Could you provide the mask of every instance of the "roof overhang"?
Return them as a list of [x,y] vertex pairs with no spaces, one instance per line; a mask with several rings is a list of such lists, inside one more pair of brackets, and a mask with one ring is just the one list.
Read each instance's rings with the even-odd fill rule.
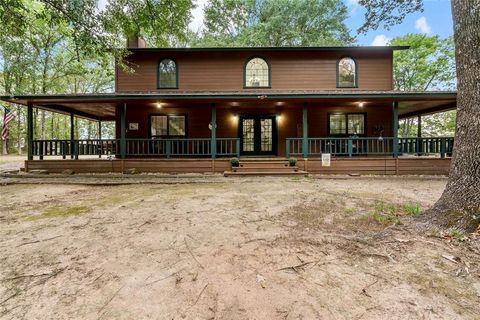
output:
[[402,50],[406,50],[410,48],[410,46],[329,46],[317,47],[311,46],[313,47],[210,47],[198,48],[199,47],[190,48],[128,48],[129,51],[134,52],[167,52],[171,53],[176,52],[249,52],[283,52],[318,51],[357,51],[372,52]]
[[421,114],[427,114],[456,109],[456,92],[451,91],[433,92],[368,91],[293,91],[259,90],[247,91],[218,91],[212,92],[198,91],[180,91],[133,93],[84,94],[70,95],[37,95],[1,96],[0,100],[25,105],[30,104],[43,109],[68,114],[73,113],[78,116],[98,120],[113,120],[115,116],[115,108],[124,103],[143,103],[185,101],[207,103],[221,103],[227,101],[295,101],[295,103],[320,103],[357,102],[361,101],[365,102],[388,103],[398,102],[400,118],[412,117]]

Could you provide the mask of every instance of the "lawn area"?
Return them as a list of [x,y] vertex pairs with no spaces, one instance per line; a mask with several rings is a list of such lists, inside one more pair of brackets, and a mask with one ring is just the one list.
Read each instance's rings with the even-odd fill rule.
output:
[[1,186],[0,221],[0,319],[347,319],[403,319],[477,319],[480,312],[480,238],[451,230],[450,236],[417,231],[414,219],[438,199],[446,183],[446,179],[384,178],[337,179],[256,177],[242,179],[214,177],[190,183],[116,185],[16,184]]

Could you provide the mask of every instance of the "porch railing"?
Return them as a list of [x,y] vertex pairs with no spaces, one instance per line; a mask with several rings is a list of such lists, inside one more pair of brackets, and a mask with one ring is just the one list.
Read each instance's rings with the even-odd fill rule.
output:
[[[346,156],[352,157],[359,155],[374,155],[393,156],[395,152],[394,147],[394,137],[346,137],[344,138],[308,138],[308,145],[307,155],[312,156],[319,156],[325,153],[329,153],[333,155]],[[398,147],[397,154],[434,155],[438,153],[441,157],[450,156],[453,151],[453,147],[454,137],[422,137],[420,138],[414,137],[412,138],[398,138]],[[286,156],[301,156],[304,154],[302,138],[286,138]]]
[[446,155],[450,156],[453,151],[454,137],[424,137],[420,138],[414,137],[409,137],[407,138],[399,138],[399,154],[416,154],[423,155],[438,154],[442,155],[442,157]]
[[[161,156],[169,158],[172,157],[195,156],[212,156],[212,143],[210,138],[194,138],[190,139],[125,139],[125,156]],[[109,155],[120,156],[121,152],[121,139],[106,139],[101,140],[89,139],[82,140],[33,140],[31,146],[33,156],[37,156],[41,159],[46,156],[61,156],[65,158],[69,157],[77,159],[81,156],[107,156]],[[237,138],[218,138],[216,141],[216,156],[239,156],[240,152],[240,140]]]
[[95,155],[99,156],[106,155],[114,155],[120,153],[120,146],[119,139],[104,139],[100,140],[96,139],[86,139],[82,140],[33,140],[31,147],[33,156],[38,156],[41,160],[45,156],[61,156],[65,159],[67,156],[77,158],[81,155]]

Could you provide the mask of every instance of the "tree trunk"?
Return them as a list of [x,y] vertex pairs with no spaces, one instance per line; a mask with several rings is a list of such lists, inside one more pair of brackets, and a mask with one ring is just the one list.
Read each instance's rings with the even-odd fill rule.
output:
[[452,0],[452,7],[454,22],[454,32],[456,56],[456,65],[458,84],[457,107],[457,123],[454,148],[450,173],[446,188],[440,198],[431,209],[426,212],[423,218],[425,222],[442,227],[455,227],[470,232],[474,231],[480,223],[480,31],[480,0]]

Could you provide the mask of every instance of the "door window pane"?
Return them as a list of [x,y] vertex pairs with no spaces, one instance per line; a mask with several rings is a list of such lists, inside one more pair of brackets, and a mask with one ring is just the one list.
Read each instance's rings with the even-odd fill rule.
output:
[[364,114],[348,114],[348,131],[349,135],[364,135],[365,131],[364,125],[365,123],[364,118]]
[[330,135],[346,135],[347,133],[347,129],[346,118],[345,114],[331,114],[330,117]]
[[260,123],[261,129],[261,151],[272,151],[272,143],[273,137],[272,138],[273,131],[272,133],[273,129],[272,127],[273,123],[272,119],[261,119]]
[[254,119],[243,119],[243,130],[242,134],[243,142],[243,151],[254,151]]

